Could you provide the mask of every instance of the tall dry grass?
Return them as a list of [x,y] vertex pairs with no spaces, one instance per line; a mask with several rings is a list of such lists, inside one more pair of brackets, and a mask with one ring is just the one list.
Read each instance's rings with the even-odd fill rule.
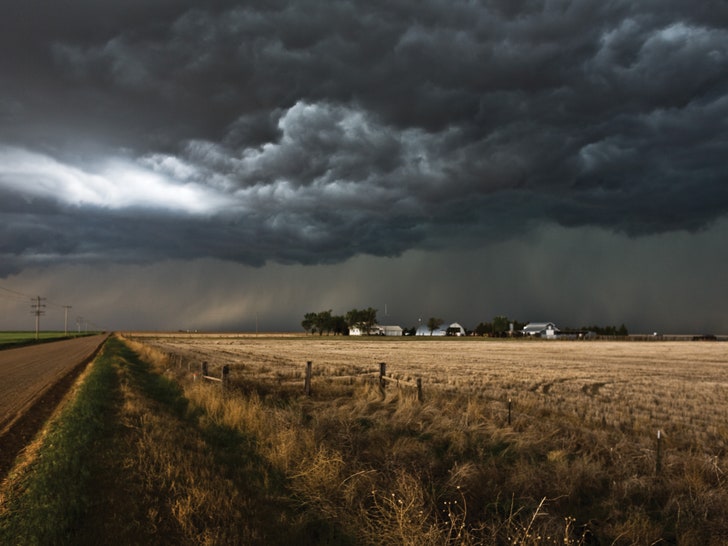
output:
[[[383,396],[374,378],[349,381],[338,379],[348,374],[371,371],[342,344],[326,348],[341,351],[342,364],[329,363],[316,374],[312,398],[302,396],[302,367],[290,361],[310,359],[312,347],[297,346],[292,357],[281,343],[257,354],[249,343],[195,347],[159,343],[148,355],[177,378],[191,404],[202,408],[208,420],[254,438],[258,453],[283,480],[301,510],[338,523],[361,544],[646,544],[658,543],[721,544],[728,542],[728,490],[725,483],[727,432],[720,417],[726,414],[725,385],[715,380],[724,363],[712,353],[705,353],[699,367],[688,372],[666,359],[662,345],[636,349],[636,355],[619,346],[604,356],[609,365],[596,371],[566,355],[553,354],[554,345],[539,345],[544,351],[530,354],[546,362],[539,368],[520,369],[511,362],[507,371],[490,366],[481,375],[473,372],[474,355],[447,367],[419,364],[399,374],[403,382],[426,376],[425,403],[419,403],[411,390],[390,385]],[[169,350],[185,353],[189,361],[232,362],[237,384],[233,392],[222,393],[217,385],[193,381],[185,363],[177,368],[170,366]],[[370,362],[407,358],[407,344],[377,346],[378,354],[368,356]],[[661,472],[656,474],[656,440],[654,434],[658,424],[663,431]],[[410,346],[416,358],[438,362],[431,343],[424,349]],[[666,361],[671,370],[655,369],[646,378],[641,370]],[[512,422],[507,425],[507,397],[516,399]],[[701,410],[698,400],[709,400],[715,409],[713,416]],[[496,358],[504,360],[508,347],[495,346]],[[669,381],[655,382],[662,373],[672,373]]]
[[[201,405],[192,404],[170,373],[165,373],[164,361],[157,351],[135,343],[128,343],[129,350],[118,351],[116,365],[121,400],[116,416],[119,428],[115,436],[101,443],[94,457],[98,458],[96,482],[102,496],[94,501],[95,509],[77,530],[73,540],[74,544],[108,543],[112,538],[119,544],[155,543],[180,545],[273,544],[289,543],[302,535],[306,525],[283,493],[282,478],[275,477],[278,471],[259,454],[255,432],[237,432],[227,424],[231,421],[256,420],[255,402],[244,408],[230,404],[230,412],[221,410],[222,400],[215,396],[201,395],[199,384],[189,390]],[[236,409],[245,413],[235,415]]]

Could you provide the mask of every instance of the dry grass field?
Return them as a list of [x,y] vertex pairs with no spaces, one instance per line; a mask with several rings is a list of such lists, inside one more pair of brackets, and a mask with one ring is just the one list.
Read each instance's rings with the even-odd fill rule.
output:
[[[360,544],[728,544],[728,373],[728,344],[712,342],[502,341],[475,339],[381,338],[128,334],[184,386],[186,396],[219,423],[255,436],[261,454],[286,480],[301,506],[335,522]],[[218,384],[199,380],[199,364],[205,360],[212,375],[219,376],[222,366],[229,365],[232,389],[222,394]],[[312,361],[312,396],[303,396],[306,361]],[[387,363],[386,389],[379,391],[379,362]],[[414,384],[421,379],[423,399],[418,402]]]

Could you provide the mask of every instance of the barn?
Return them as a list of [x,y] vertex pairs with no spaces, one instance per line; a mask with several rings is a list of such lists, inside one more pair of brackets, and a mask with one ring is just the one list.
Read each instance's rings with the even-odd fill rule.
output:
[[528,323],[522,330],[523,335],[526,336],[553,338],[557,337],[560,331],[553,322],[540,322],[536,323]]
[[395,325],[386,325],[380,327],[382,334],[380,335],[389,336],[403,336],[403,328],[399,326]]

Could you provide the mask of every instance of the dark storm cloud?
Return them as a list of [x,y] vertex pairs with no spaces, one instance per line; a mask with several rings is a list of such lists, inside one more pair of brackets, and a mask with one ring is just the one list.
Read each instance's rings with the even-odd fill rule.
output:
[[728,213],[728,126],[728,9],[724,2],[572,2],[555,0],[471,2],[251,2],[241,6],[232,3],[174,2],[77,3],[40,9],[42,2],[11,2],[0,40],[3,84],[0,90],[0,173],[3,273],[44,261],[112,260],[145,262],[165,258],[213,257],[256,265],[271,261],[286,263],[333,263],[361,253],[392,257],[410,249],[496,239],[547,222],[573,227],[592,225],[631,235],[702,229]]

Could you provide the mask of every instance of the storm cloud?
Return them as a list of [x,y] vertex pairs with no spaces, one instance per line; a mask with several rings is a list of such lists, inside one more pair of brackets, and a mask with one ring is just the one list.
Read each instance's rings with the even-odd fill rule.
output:
[[628,239],[713,230],[728,213],[728,7],[724,2],[552,0],[348,2],[297,1],[233,2],[77,2],[62,6],[52,2],[11,0],[5,9],[0,36],[0,275],[15,275],[30,267],[115,263],[141,266],[165,260],[218,260],[256,267],[272,264],[311,266],[344,263],[359,256],[400,257],[412,252],[463,251],[531,236],[541,229],[589,229]]

